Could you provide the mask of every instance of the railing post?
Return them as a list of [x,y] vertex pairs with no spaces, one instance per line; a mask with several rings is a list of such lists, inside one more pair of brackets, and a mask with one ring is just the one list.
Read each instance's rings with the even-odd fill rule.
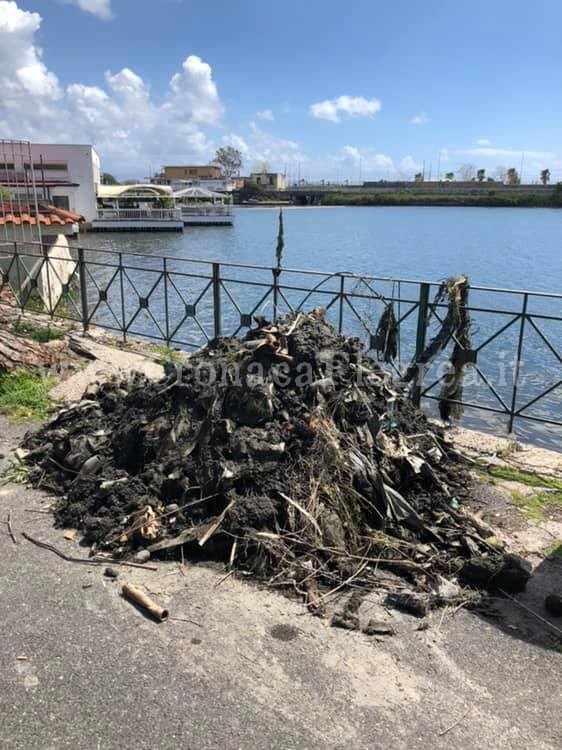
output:
[[519,333],[518,345],[516,359],[514,366],[514,381],[513,385],[511,406],[509,414],[508,433],[512,432],[515,415],[515,411],[517,396],[518,384],[520,371],[521,357],[523,345],[525,325],[527,313],[528,299],[528,295],[526,292],[523,297],[523,302],[521,316],[521,321]]
[[[414,361],[417,362],[425,348],[427,328],[427,317],[430,287],[428,283],[420,283],[419,306],[417,323],[416,342],[415,357]],[[412,393],[412,400],[415,406],[419,407],[421,400],[424,373],[423,370],[424,366],[423,363],[416,373],[414,387]]]
[[163,268],[164,290],[165,319],[166,344],[168,347],[170,342],[169,323],[169,313],[168,290],[168,281],[167,262],[167,258],[163,256]]
[[345,293],[344,289],[345,285],[345,276],[342,274],[340,277],[339,303],[338,327],[338,331],[341,335],[343,327],[343,306]]
[[125,344],[127,340],[127,328],[126,324],[125,311],[124,285],[123,276],[123,271],[124,271],[122,259],[122,253],[118,253],[119,261],[119,269],[120,283],[121,305],[122,326],[122,330],[123,340]]
[[80,247],[78,250],[78,266],[79,280],[81,304],[81,311],[83,332],[86,333],[89,326],[89,317],[87,293],[86,270],[84,256],[84,250]]
[[[44,260],[43,264],[46,269],[47,290],[48,294],[48,304],[49,308],[48,312],[52,320],[54,315],[53,310],[51,289],[49,267],[49,256],[48,247],[46,243],[41,243],[41,249]],[[55,244],[55,248],[57,247]]]
[[23,300],[23,294],[21,278],[19,263],[19,257],[17,245],[17,242],[14,242],[14,255],[16,266],[16,271],[18,294],[22,315],[24,313],[25,307]]
[[272,268],[273,282],[273,322],[276,322],[278,313],[278,305],[279,283],[279,277],[281,272],[281,268]]
[[213,307],[214,315],[214,334],[215,338],[221,336],[222,329],[221,322],[221,308],[220,279],[220,263],[213,263],[212,268]]

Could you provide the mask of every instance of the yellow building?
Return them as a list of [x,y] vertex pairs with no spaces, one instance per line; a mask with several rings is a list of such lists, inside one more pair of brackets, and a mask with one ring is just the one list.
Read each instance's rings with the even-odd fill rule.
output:
[[155,182],[162,184],[168,184],[175,181],[188,180],[220,180],[222,176],[220,167],[213,165],[200,165],[188,166],[164,166],[161,173],[155,178]]
[[286,187],[285,175],[280,173],[258,172],[260,173],[251,173],[248,181],[265,189],[277,191],[284,190]]

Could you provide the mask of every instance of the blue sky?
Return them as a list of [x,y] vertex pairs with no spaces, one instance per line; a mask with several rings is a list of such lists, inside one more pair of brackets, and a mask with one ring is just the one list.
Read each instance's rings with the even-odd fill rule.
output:
[[0,0],[0,82],[9,95],[0,99],[0,134],[50,141],[94,141],[106,168],[123,177],[143,177],[163,163],[209,161],[217,147],[231,142],[243,150],[246,172],[258,161],[312,179],[345,179],[410,177],[425,163],[426,173],[460,172],[462,163],[486,168],[491,175],[498,166],[519,168],[523,157],[524,180],[535,181],[541,168],[550,167],[553,178],[562,180],[562,3],[558,0],[470,0],[385,0],[286,0],[282,3],[236,0],[207,2],[179,0]]

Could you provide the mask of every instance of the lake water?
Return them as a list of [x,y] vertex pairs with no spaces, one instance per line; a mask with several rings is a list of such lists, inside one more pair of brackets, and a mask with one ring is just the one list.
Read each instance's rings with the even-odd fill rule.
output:
[[[468,273],[473,284],[545,291],[562,291],[562,210],[539,209],[427,207],[328,207],[284,209],[285,246],[283,266],[330,271],[346,270],[374,275],[438,280],[449,275]],[[188,227],[183,234],[90,234],[85,239],[88,246],[244,263],[273,265],[277,233],[278,209],[237,209],[234,227]]]
[[[294,208],[284,210],[285,247],[282,266],[326,272],[346,271],[384,277],[438,281],[451,275],[468,274],[472,285],[562,293],[562,211],[543,209],[461,208],[444,207],[406,207],[338,208]],[[188,227],[183,234],[161,233],[91,234],[81,238],[86,247],[169,257],[171,268],[182,268],[179,259],[186,258],[274,266],[279,209],[237,209],[234,227]],[[561,379],[561,362],[535,330],[528,325],[523,355],[525,380],[519,394],[518,408]],[[478,363],[494,372],[516,352],[519,322],[517,322],[478,355]],[[236,271],[231,271],[233,302],[225,296],[222,314],[239,323],[239,311],[250,310],[258,291],[235,286]],[[518,436],[560,448],[559,429],[521,420],[516,423]],[[471,291],[471,305],[512,310],[515,316],[521,309],[521,297]],[[562,422],[562,387],[558,386],[525,413]],[[473,317],[473,348],[484,342],[511,318],[475,313]],[[535,321],[557,351],[562,351],[562,323],[549,320]],[[560,300],[530,299],[528,312],[562,316]],[[497,427],[498,417],[491,413],[467,409],[465,423],[478,427]],[[153,276],[135,276],[136,289],[130,291],[132,316],[138,295],[148,294]],[[206,331],[212,330],[212,310],[209,301],[198,302],[197,315]],[[195,301],[198,292],[193,286],[174,302],[174,294],[170,295],[171,312],[183,315],[188,292]],[[144,310],[130,332],[158,335]],[[364,306],[359,312],[372,330],[381,310]],[[360,335],[365,327],[351,313],[344,321],[345,329]],[[479,391],[477,401],[496,409],[500,405],[495,395]],[[496,384],[497,395],[509,404],[511,396],[510,382]],[[403,329],[413,343],[416,315],[406,321]],[[389,297],[397,288],[381,282],[375,290]],[[157,317],[152,299],[163,302],[158,289],[151,299],[151,313]],[[413,350],[405,344],[402,359],[407,362]],[[325,303],[311,298],[307,307]],[[418,290],[411,287],[410,296],[417,299]],[[201,341],[201,333],[195,330],[196,341]],[[244,272],[247,279],[255,272]],[[175,343],[185,341],[178,335]],[[471,386],[464,393],[472,395]]]

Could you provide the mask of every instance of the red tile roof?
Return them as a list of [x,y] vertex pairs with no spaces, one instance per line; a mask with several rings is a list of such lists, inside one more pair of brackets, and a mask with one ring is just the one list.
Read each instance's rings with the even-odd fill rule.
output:
[[12,201],[0,203],[0,226],[5,225],[13,225],[18,226],[28,224],[26,225],[34,226],[38,223],[45,226],[56,225],[62,226],[85,222],[84,216],[65,210],[43,202],[39,202],[39,212],[36,213],[35,207],[28,204],[20,204],[20,206]]

